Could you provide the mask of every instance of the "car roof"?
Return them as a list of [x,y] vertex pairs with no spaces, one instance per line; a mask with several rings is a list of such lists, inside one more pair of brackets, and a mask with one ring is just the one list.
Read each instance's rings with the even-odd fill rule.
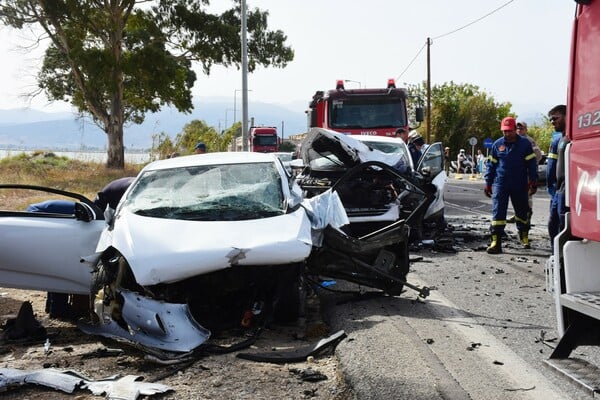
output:
[[[355,163],[359,162],[378,161],[390,165],[394,165],[401,160],[402,155],[395,153],[386,153],[372,148],[362,141],[356,139],[363,136],[357,135],[347,135],[327,129],[312,127],[308,133],[302,144],[301,150],[304,163],[309,164],[312,158],[322,157],[322,152],[330,152],[333,154],[348,167],[352,167]],[[319,148],[316,152],[314,146]]]
[[172,158],[168,159],[155,161],[147,165],[143,170],[154,170],[186,167],[190,166],[207,165],[234,164],[259,163],[268,162],[274,162],[278,159],[273,154],[269,153],[241,152],[217,152],[213,153],[197,154]]

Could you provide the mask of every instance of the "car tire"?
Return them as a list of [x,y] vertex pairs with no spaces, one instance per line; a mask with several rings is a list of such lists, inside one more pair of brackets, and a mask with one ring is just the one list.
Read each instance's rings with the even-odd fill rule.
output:
[[93,299],[102,288],[106,285],[110,283],[110,278],[108,273],[103,263],[101,259],[92,273],[91,285],[90,290]]
[[[396,245],[395,253],[398,255],[398,259],[396,261],[396,267],[391,271],[391,275],[398,279],[402,281],[406,281],[410,266],[409,255],[409,250],[408,245],[405,241],[404,243]],[[393,296],[397,296],[401,294],[405,285],[396,281],[392,281],[383,289],[388,295]]]

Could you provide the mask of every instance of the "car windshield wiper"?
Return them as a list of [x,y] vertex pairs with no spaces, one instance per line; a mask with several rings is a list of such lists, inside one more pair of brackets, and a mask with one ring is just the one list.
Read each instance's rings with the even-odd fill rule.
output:
[[204,204],[202,208],[192,208],[179,209],[169,215],[173,218],[188,220],[228,221],[264,218],[283,214],[284,210],[265,203],[246,199],[243,204],[228,204],[214,203],[209,205]]
[[157,207],[148,209],[141,209],[133,210],[133,213],[137,215],[151,217],[167,217],[173,213],[173,211],[178,210],[178,208],[167,206],[161,206]]

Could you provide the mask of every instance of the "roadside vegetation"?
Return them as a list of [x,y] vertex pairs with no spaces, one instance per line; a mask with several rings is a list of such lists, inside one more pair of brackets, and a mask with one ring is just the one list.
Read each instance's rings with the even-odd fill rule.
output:
[[[73,160],[63,156],[57,156],[51,153],[41,151],[30,154],[22,153],[0,160],[0,175],[2,184],[21,184],[45,186],[81,194],[93,200],[98,192],[109,182],[115,179],[126,176],[135,176],[144,165],[132,165],[126,164],[123,170],[105,168],[106,164]],[[49,199],[33,195],[24,197],[21,190],[18,197],[14,192],[3,189],[0,193],[0,207],[4,209],[23,210],[29,204]]]
[[[499,102],[490,94],[475,85],[466,83],[450,82],[431,86],[431,126],[429,143],[440,141],[451,149],[451,153],[454,158],[461,148],[469,149],[469,138],[474,137],[478,140],[475,149],[481,149],[485,152],[483,142],[485,138],[497,139],[503,135],[499,128],[502,118],[512,116],[520,120],[520,116],[514,113],[511,102]],[[534,138],[542,151],[547,152],[551,141],[553,128],[546,115],[547,110],[540,110],[541,122],[529,124],[527,134]],[[426,80],[418,85],[409,85],[408,89],[410,98],[423,100],[427,98],[426,91]],[[427,127],[427,120],[417,128],[421,136],[426,137]]]

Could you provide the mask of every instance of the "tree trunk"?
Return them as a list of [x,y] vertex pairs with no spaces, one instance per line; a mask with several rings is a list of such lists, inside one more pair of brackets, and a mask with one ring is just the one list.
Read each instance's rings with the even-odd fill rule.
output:
[[123,10],[116,1],[114,6],[111,10],[111,14],[112,24],[114,27],[110,35],[111,48],[114,65],[112,69],[112,80],[113,84],[107,133],[109,141],[108,152],[107,167],[115,169],[124,169],[124,133],[123,129],[124,123],[124,105],[123,101],[124,95],[124,76],[122,68],[122,42],[125,23],[123,15]]
[[124,156],[123,124],[115,123],[116,122],[112,120],[108,127],[107,135],[108,137],[107,164],[106,163],[107,168],[114,169],[124,169],[125,165]]

